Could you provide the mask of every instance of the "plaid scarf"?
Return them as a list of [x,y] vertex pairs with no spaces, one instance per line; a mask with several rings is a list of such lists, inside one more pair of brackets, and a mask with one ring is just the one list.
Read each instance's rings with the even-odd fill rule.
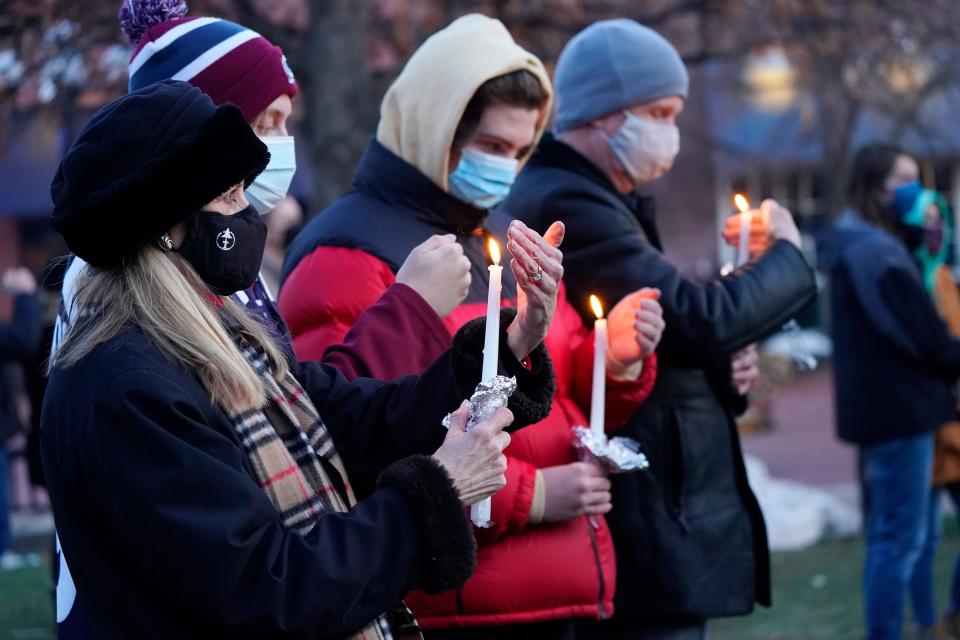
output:
[[[254,469],[259,483],[281,516],[285,526],[305,536],[315,525],[321,516],[330,512],[345,512],[356,503],[344,466],[336,451],[331,437],[316,409],[297,380],[290,373],[279,382],[273,377],[265,351],[234,327],[231,332],[236,343],[266,389],[268,401],[264,407],[230,415],[231,422]],[[385,618],[381,616],[350,637],[356,640],[390,640],[392,636]]]

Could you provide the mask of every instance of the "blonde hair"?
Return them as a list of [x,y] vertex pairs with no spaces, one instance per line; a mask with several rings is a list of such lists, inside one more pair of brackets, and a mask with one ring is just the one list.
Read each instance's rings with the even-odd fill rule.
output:
[[223,317],[234,320],[248,339],[264,347],[273,375],[279,380],[288,374],[288,365],[285,357],[270,334],[238,304],[226,297],[220,310],[202,293],[207,288],[190,264],[176,252],[166,253],[153,246],[145,246],[134,261],[117,270],[103,270],[88,264],[78,279],[74,304],[75,318],[61,346],[51,357],[49,368],[73,366],[99,345],[112,339],[131,326],[139,327],[151,343],[169,358],[197,375],[214,402],[232,414],[262,407],[267,399],[263,384],[225,328]]

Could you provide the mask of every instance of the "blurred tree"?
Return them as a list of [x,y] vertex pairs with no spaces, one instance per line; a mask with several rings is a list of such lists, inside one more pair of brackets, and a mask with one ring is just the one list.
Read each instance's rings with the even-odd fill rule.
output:
[[[867,112],[887,116],[896,122],[892,135],[894,143],[911,127],[923,130],[920,107],[936,92],[958,83],[958,62],[960,58],[960,21],[956,14],[956,3],[950,0],[848,0],[841,2],[826,0],[750,0],[742,2],[739,24],[782,44],[795,68],[800,91],[814,100],[823,152],[822,169],[825,176],[845,176],[851,156],[851,142],[859,119]],[[824,209],[835,212],[842,203],[843,180],[829,180]]]
[[[850,141],[859,116],[868,108],[895,118],[898,134],[917,124],[923,101],[937,90],[955,83],[960,55],[960,23],[951,0],[649,0],[642,3],[615,0],[191,0],[191,15],[218,15],[252,27],[282,47],[302,87],[297,125],[298,138],[312,160],[315,212],[349,187],[354,166],[376,124],[380,97],[409,54],[431,33],[465,12],[480,11],[503,20],[517,39],[552,66],[562,47],[572,35],[595,20],[626,15],[654,27],[675,43],[690,66],[741,58],[763,46],[778,45],[790,61],[798,99],[814,105],[827,176],[842,176],[848,162]],[[116,15],[120,0],[59,1],[55,0],[3,0],[0,12],[0,145],[16,114],[43,112],[59,119],[68,141],[88,111],[125,90],[130,44],[123,42]],[[840,181],[835,179],[829,206],[838,203]]]

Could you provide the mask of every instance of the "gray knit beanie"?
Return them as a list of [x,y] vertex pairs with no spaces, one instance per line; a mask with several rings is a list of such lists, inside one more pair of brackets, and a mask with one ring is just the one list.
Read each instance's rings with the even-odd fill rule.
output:
[[555,72],[556,110],[556,131],[562,131],[578,126],[619,110],[667,96],[677,95],[687,98],[689,80],[685,66],[677,50],[664,38],[653,30],[629,19],[614,19],[594,23],[573,37],[560,54]]

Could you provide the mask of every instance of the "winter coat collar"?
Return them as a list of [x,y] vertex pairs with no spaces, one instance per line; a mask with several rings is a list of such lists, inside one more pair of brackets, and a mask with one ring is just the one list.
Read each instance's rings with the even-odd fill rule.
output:
[[599,187],[620,199],[638,221],[651,244],[659,250],[663,250],[656,223],[656,206],[654,198],[636,193],[624,194],[617,190],[610,179],[591,161],[571,146],[557,139],[551,132],[544,135],[531,161],[532,165],[544,165],[573,172],[593,182]]
[[372,139],[359,163],[354,176],[354,187],[388,203],[393,207],[411,212],[417,219],[446,231],[463,235],[471,233],[482,226],[487,216],[487,210],[478,209],[445,192],[416,168],[389,150],[376,140]]

